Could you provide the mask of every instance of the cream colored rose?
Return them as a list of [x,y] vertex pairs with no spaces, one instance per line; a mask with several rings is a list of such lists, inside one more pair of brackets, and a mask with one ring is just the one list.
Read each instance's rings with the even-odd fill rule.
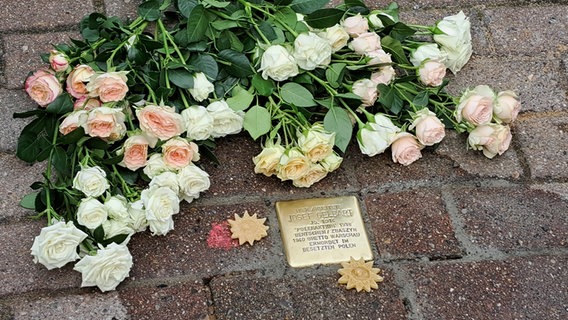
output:
[[412,52],[409,59],[412,64],[417,67],[421,65],[424,61],[428,60],[440,62],[445,62],[447,58],[447,54],[441,51],[436,43],[428,43],[419,46],[416,50]]
[[122,71],[120,72],[97,73],[90,78],[86,86],[88,92],[90,97],[98,97],[100,101],[104,103],[109,102],[114,102],[123,100],[129,89],[127,85],[127,72]]
[[321,166],[328,172],[332,172],[338,169],[340,166],[343,160],[344,159],[337,154],[337,153],[333,152],[325,158],[320,162]]
[[361,34],[356,38],[354,38],[347,46],[356,53],[360,55],[365,55],[370,52],[377,51],[381,49],[381,44],[379,35],[373,32],[368,32]]
[[180,197],[187,201],[188,203],[195,199],[199,198],[200,193],[205,191],[209,189],[210,185],[209,175],[203,170],[194,164],[190,164],[178,172],[177,179],[180,186]]
[[144,174],[146,174],[151,179],[160,174],[164,172],[171,171],[173,170],[167,166],[166,165],[163,158],[161,154],[152,154],[148,160],[143,170]]
[[66,70],[69,66],[69,61],[67,56],[63,53],[56,50],[51,50],[50,53],[48,60],[52,69],[56,72],[61,72]]
[[332,50],[329,42],[326,39],[319,37],[316,33],[310,32],[299,34],[294,41],[294,48],[293,55],[299,67],[305,70],[313,70],[319,67],[324,67],[330,64]]
[[[104,239],[110,239],[116,236],[121,235],[131,235],[135,233],[134,229],[131,228],[126,221],[116,220],[110,219],[103,222],[102,225],[104,233]],[[124,241],[129,241],[128,236]]]
[[119,245],[115,243],[111,243],[105,248],[99,248],[94,256],[88,255],[84,257],[75,265],[74,270],[82,273],[82,282],[81,287],[97,286],[103,292],[114,290],[128,275],[133,264],[132,257],[126,245]]
[[88,80],[96,73],[90,66],[86,65],[77,65],[69,74],[66,81],[66,89],[69,94],[76,98],[80,98],[83,96],[87,95],[88,91],[86,87],[86,83],[90,81]]
[[66,135],[78,128],[84,126],[87,120],[88,116],[87,111],[83,110],[79,110],[71,113],[67,115],[61,123],[59,127],[59,132],[64,135]]
[[213,129],[210,136],[216,138],[238,133],[242,130],[244,121],[244,112],[240,111],[233,111],[229,106],[224,100],[219,100],[221,101],[216,101],[208,105],[206,109],[213,119]]
[[384,50],[380,49],[376,50],[365,53],[365,56],[369,59],[366,65],[373,66],[381,64],[388,64],[392,63],[392,59],[390,54],[386,53]]
[[180,190],[179,181],[178,183],[177,173],[171,172],[164,172],[154,177],[153,177],[149,184],[150,189],[151,188],[156,187],[165,187],[169,188],[177,194],[179,194]]
[[381,29],[385,27],[380,17],[381,16],[388,18],[389,20],[393,22],[397,22],[395,18],[389,14],[380,10],[373,10],[368,16],[368,20],[372,27],[376,29]]
[[488,124],[480,125],[470,132],[468,138],[468,143],[471,148],[475,150],[482,150],[484,155],[488,158],[494,158],[497,154],[502,155],[509,147],[512,137],[509,126],[500,125],[498,124],[490,123]]
[[73,222],[56,221],[50,226],[42,228],[40,234],[35,237],[33,244],[31,248],[31,253],[34,258],[34,263],[40,263],[50,270],[54,268],[59,268],[72,261],[79,259],[77,252],[77,248],[80,244],[88,235],[74,226]]
[[495,105],[494,103],[493,113],[496,118],[502,122],[507,124],[511,123],[516,119],[521,108],[521,104],[518,97],[515,92],[507,90],[508,91],[502,91],[497,94]]
[[103,205],[107,208],[108,216],[109,218],[120,221],[128,221],[129,219],[128,209],[127,205],[127,201],[125,197],[120,195],[117,195],[107,198]]
[[276,81],[283,81],[298,74],[299,73],[298,66],[295,59],[286,48],[280,45],[273,45],[266,49],[261,58],[261,66],[259,71],[262,71],[262,77],[266,79],[270,78]]
[[342,23],[342,25],[346,32],[352,37],[356,37],[363,33],[367,32],[369,29],[368,21],[360,14],[350,17],[346,18]]
[[389,84],[394,80],[396,76],[396,72],[392,66],[385,66],[380,68],[379,67],[379,71],[373,72],[370,79],[375,85],[382,84],[388,85]]
[[414,115],[412,123],[409,127],[409,131],[415,129],[416,136],[421,144],[425,146],[431,146],[442,141],[445,136],[445,127],[443,123],[437,118],[436,114],[432,112],[426,108],[421,109]]
[[200,102],[206,99],[214,90],[214,85],[209,81],[204,73],[198,71],[193,77],[193,88],[190,88],[189,91],[191,95],[196,101]]
[[146,214],[144,206],[142,200],[138,200],[134,202],[128,203],[128,212],[130,217],[128,226],[137,232],[142,232],[146,230],[148,226],[148,223],[146,219]]
[[184,121],[187,132],[187,137],[192,140],[205,140],[209,138],[213,129],[213,119],[205,107],[201,106],[191,106],[182,111],[181,114]]
[[193,159],[195,154],[197,154],[197,146],[195,143],[191,143],[184,138],[178,137],[174,137],[165,142],[162,146],[162,154],[165,165],[175,170],[181,169],[189,164]]
[[350,37],[343,27],[338,24],[334,25],[334,26],[327,28],[323,31],[317,34],[322,38],[326,39],[331,46],[332,53],[334,53],[346,46],[348,41]]
[[485,85],[480,85],[471,90],[467,91],[461,96],[455,112],[455,119],[459,122],[465,121],[474,126],[488,123],[491,121],[493,113],[493,106],[495,98],[495,95],[492,89]]
[[123,154],[123,160],[118,164],[134,171],[145,166],[147,162],[148,153],[148,149],[149,143],[145,137],[141,135],[134,135],[126,139],[120,152],[120,154]]
[[93,137],[98,137],[108,141],[116,141],[122,139],[126,133],[125,116],[121,109],[106,107],[104,106],[90,110],[86,121],[83,125],[85,133]]
[[354,82],[352,88],[353,93],[362,98],[361,99],[362,106],[369,106],[374,105],[378,97],[377,84],[370,79],[361,79]]
[[376,114],[373,118],[373,122],[369,122],[362,128],[358,132],[357,139],[361,152],[371,157],[384,152],[391,144],[396,133],[401,131],[387,116],[380,114]]
[[315,124],[308,130],[298,135],[298,139],[297,141],[299,149],[313,162],[317,162],[325,158],[332,153],[335,142],[335,132],[327,132],[321,124]]
[[443,82],[444,78],[446,74],[446,67],[443,63],[431,60],[428,60],[422,63],[417,71],[419,77],[419,81],[424,85],[433,87],[440,86]]
[[295,180],[300,178],[305,175],[308,171],[312,162],[310,161],[308,157],[301,152],[298,148],[291,148],[282,155],[278,169],[277,177],[283,181],[288,180]]
[[77,222],[82,225],[89,229],[93,230],[100,226],[108,217],[108,209],[105,205],[95,198],[88,197],[81,200],[77,210]]
[[311,186],[315,183],[321,180],[327,176],[328,171],[321,165],[316,163],[312,163],[306,173],[302,176],[296,179],[292,180],[293,185],[297,187],[302,187],[306,188]]
[[[174,108],[168,106],[148,105],[144,107],[136,110],[136,115],[139,121],[140,127],[145,134],[151,137],[154,137],[164,141],[176,136],[181,135],[185,130],[182,116],[176,112]],[[154,147],[155,143],[153,145],[150,140],[150,147]]]
[[441,51],[445,53],[447,56],[445,63],[447,67],[455,74],[468,62],[472,52],[471,31],[469,20],[461,10],[458,14],[446,17],[437,23],[436,28],[442,33],[434,34],[433,38],[441,47]]
[[44,70],[38,70],[33,74],[26,79],[25,84],[25,90],[32,99],[38,104],[43,107],[47,106],[49,104],[55,100],[63,91],[61,84],[53,74]]
[[255,165],[254,172],[258,174],[261,173],[267,176],[271,176],[277,173],[277,166],[279,165],[281,156],[285,153],[285,148],[279,144],[272,144],[264,147],[260,153],[253,158],[253,162]]
[[179,199],[177,194],[169,188],[165,187],[154,187],[152,188],[143,190],[141,194],[141,199],[143,202],[146,209],[146,217],[151,231],[153,235],[164,235],[173,229],[173,215],[179,213]]
[[401,132],[395,136],[391,145],[392,159],[394,163],[399,163],[406,166],[414,162],[422,157],[420,150],[425,147],[418,141],[416,137],[409,133],[405,132]]
[[109,188],[109,184],[106,178],[106,174],[100,167],[97,166],[93,167],[83,168],[75,175],[73,182],[73,188],[82,192],[88,197],[97,197],[101,195]]
[[96,98],[89,98],[89,97],[85,95],[86,96],[82,96],[75,101],[74,104],[74,109],[77,110],[91,110],[99,107],[102,105],[100,101]]

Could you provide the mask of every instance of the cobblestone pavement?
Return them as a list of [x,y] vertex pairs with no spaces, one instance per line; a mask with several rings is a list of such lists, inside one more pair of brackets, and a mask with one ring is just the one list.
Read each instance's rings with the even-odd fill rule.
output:
[[[465,137],[451,132],[438,148],[426,151],[422,159],[408,167],[393,164],[388,155],[367,158],[352,148],[341,169],[307,191],[253,173],[251,159],[261,148],[241,134],[219,141],[218,153],[222,166],[205,161],[203,165],[211,177],[211,189],[176,216],[176,229],[165,237],[152,237],[148,232],[134,236],[129,246],[135,259],[131,276],[114,291],[104,294],[92,288],[79,288],[81,275],[70,267],[48,271],[43,266],[33,264],[29,249],[44,222],[29,219],[30,212],[16,206],[20,198],[30,191],[29,185],[41,177],[42,164],[28,166],[14,156],[16,138],[26,122],[12,119],[11,113],[35,108],[22,89],[26,74],[42,65],[39,55],[50,49],[50,45],[77,36],[77,25],[82,16],[92,11],[132,18],[139,0],[27,0],[7,2],[0,11],[0,222],[0,319],[463,319],[568,319],[568,82],[568,1],[562,0],[399,0],[402,21],[426,24],[462,10],[471,18],[475,54],[467,66],[453,79],[450,89],[455,93],[469,86],[485,83],[499,90],[511,89],[520,93],[524,109],[514,125],[511,150],[491,161],[465,148]],[[284,255],[274,205],[277,200],[352,195],[359,199],[376,263],[385,279],[372,293],[349,291],[338,285],[337,265],[289,268]],[[269,236],[257,244],[225,250],[208,249],[206,242],[211,223],[222,221],[246,210],[268,217]],[[386,1],[366,1],[372,7],[385,6]]]

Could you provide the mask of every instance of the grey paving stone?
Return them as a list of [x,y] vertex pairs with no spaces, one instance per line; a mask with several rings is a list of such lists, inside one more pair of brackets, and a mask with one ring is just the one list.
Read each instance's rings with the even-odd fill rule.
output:
[[559,59],[552,59],[538,52],[534,57],[528,58],[517,56],[505,56],[493,58],[474,56],[455,77],[450,77],[451,80],[447,90],[458,97],[467,89],[484,84],[493,88],[496,92],[504,90],[513,90],[518,94],[522,105],[521,114],[528,111],[539,112],[558,110],[566,110],[568,106],[566,95],[566,73],[562,68]]
[[450,191],[455,200],[457,208],[464,221],[463,229],[473,243],[484,248],[498,249],[506,252],[522,250],[540,250],[558,248],[568,248],[568,201],[553,193],[548,193],[544,191],[527,189],[519,186],[507,188],[454,188]]
[[521,119],[516,123],[515,136],[525,157],[530,170],[531,179],[560,179],[568,177],[568,115],[565,113],[558,113],[543,117],[530,117],[525,119]]
[[33,211],[20,207],[19,203],[24,196],[33,191],[29,186],[36,181],[41,181],[43,178],[42,173],[46,164],[41,164],[29,165],[15,157],[13,154],[6,154],[0,153],[0,168],[4,168],[0,174],[0,194],[3,194],[0,198],[0,221],[4,219],[13,217],[17,218],[29,216],[35,214]]
[[568,284],[568,256],[534,256],[533,257],[509,259],[504,261],[456,262],[448,262],[426,265],[411,265],[407,267],[415,285],[417,300],[417,308],[424,319],[564,319],[568,314],[567,308],[568,293],[565,289]]
[[43,289],[48,290],[55,290],[69,288],[78,288],[81,283],[81,273],[72,270],[72,264],[69,264],[60,269],[47,270],[42,264],[33,264],[33,258],[29,252],[35,238],[46,223],[42,220],[37,221],[21,222],[20,223],[0,224],[0,233],[2,236],[3,244],[0,248],[0,285],[0,296],[22,293],[30,291]]
[[208,319],[209,310],[211,301],[209,289],[201,283],[184,283],[181,282],[173,284],[161,284],[153,286],[139,287],[130,287],[122,289],[118,293],[123,306],[127,309],[129,318],[138,320],[147,319],[151,320],[156,319]]
[[40,55],[45,53],[52,49],[54,45],[61,43],[70,43],[70,38],[80,39],[78,28],[72,27],[69,31],[61,32],[54,32],[38,34],[23,33],[21,34],[11,34],[3,37],[5,49],[3,58],[4,62],[4,75],[6,79],[6,88],[11,89],[19,89],[24,88],[24,83],[29,73],[33,72],[40,68],[48,68],[48,64],[42,62]]
[[280,278],[264,277],[253,274],[229,275],[214,278],[210,284],[215,305],[215,317],[220,320],[225,319],[347,319],[406,319],[406,313],[392,274],[390,270],[383,270],[381,274],[385,278],[384,282],[378,284],[380,288],[369,293],[346,289],[337,284],[339,274],[316,275],[303,278],[296,278],[292,276]]
[[29,119],[13,119],[13,113],[29,111],[38,107],[27,95],[24,90],[8,90],[0,88],[0,123],[3,123],[0,127],[0,152],[13,152],[16,150],[17,140],[22,130],[31,120]]
[[[467,148],[467,133],[459,134],[457,132],[448,130],[446,138],[440,143],[439,147],[435,149],[435,153],[453,160],[454,165],[474,176],[485,177],[506,178],[518,180],[523,176],[524,172],[517,153],[512,145],[504,154],[491,159],[486,158],[481,151],[472,150]],[[517,133],[514,129],[513,133],[514,137]]]
[[141,0],[105,0],[104,2],[106,14],[108,16],[115,16],[119,17],[123,19],[127,19],[134,20],[137,16],[137,11],[138,5],[145,1]]
[[403,192],[383,195],[371,194],[365,198],[368,216],[380,255],[384,259],[413,259],[421,257],[428,257],[432,259],[436,259],[461,256],[463,253],[457,240],[449,217],[445,209],[439,192],[432,190],[417,190],[419,191]]
[[13,2],[9,4],[4,3],[3,10],[0,11],[0,31],[4,31],[27,30],[32,29],[43,30],[47,28],[52,28],[73,25],[77,25],[83,16],[95,10],[91,1],[83,1],[63,0],[59,1],[43,0],[26,0],[18,2]]
[[80,295],[55,296],[51,294],[15,299],[8,304],[12,314],[10,318],[16,320],[33,319],[109,319],[129,319],[126,308],[123,304],[117,292],[111,292],[106,294],[96,293]]

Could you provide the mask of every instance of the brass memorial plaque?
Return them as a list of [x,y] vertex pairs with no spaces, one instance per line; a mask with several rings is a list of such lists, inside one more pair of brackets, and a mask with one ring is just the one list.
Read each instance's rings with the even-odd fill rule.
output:
[[317,264],[330,264],[348,261],[350,257],[357,259],[363,258],[369,260],[373,259],[371,248],[361,215],[359,204],[357,198],[352,196],[347,197],[325,198],[285,201],[276,202],[276,210],[280,226],[281,235],[289,265],[293,267],[302,267]]

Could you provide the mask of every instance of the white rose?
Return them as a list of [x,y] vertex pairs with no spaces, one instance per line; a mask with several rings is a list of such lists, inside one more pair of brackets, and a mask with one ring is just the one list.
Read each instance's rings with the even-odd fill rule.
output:
[[267,176],[271,176],[277,173],[276,169],[285,150],[283,146],[279,144],[275,145],[268,145],[263,148],[261,152],[253,158],[253,162],[255,165],[254,172],[258,174],[261,173]]
[[213,119],[213,129],[210,135],[215,138],[222,137],[227,135],[239,133],[242,129],[244,120],[244,112],[240,111],[233,111],[224,100],[220,100],[212,103],[207,106],[207,110]]
[[86,196],[91,197],[97,197],[101,195],[109,188],[109,184],[106,178],[106,174],[100,167],[96,166],[94,167],[86,168],[82,168],[76,175],[73,181],[73,188],[83,192]]
[[156,154],[151,155],[147,162],[146,166],[144,167],[143,171],[148,177],[153,178],[158,175],[164,172],[171,171],[171,170],[165,163],[161,154],[156,153]]
[[130,218],[129,222],[129,226],[136,232],[141,232],[147,229],[148,223],[146,219],[146,214],[144,205],[141,199],[136,201],[128,204],[128,211]]
[[78,207],[77,212],[77,222],[82,225],[92,230],[96,229],[99,226],[108,218],[108,210],[106,206],[95,198],[90,197],[82,199]]
[[440,45],[443,52],[447,54],[447,59],[444,64],[455,74],[468,62],[472,52],[472,46],[470,24],[469,20],[461,10],[458,14],[446,17],[437,23],[437,29],[442,33],[433,35],[434,40]]
[[263,54],[261,60],[261,66],[259,71],[262,71],[262,77],[265,79],[271,78],[276,81],[283,81],[298,74],[299,73],[298,66],[293,56],[288,51],[286,48],[280,45],[272,45]]
[[424,44],[419,46],[416,50],[411,53],[410,57],[410,61],[413,65],[417,67],[421,65],[423,61],[427,60],[427,59],[444,63],[447,58],[447,53],[441,51],[436,43],[430,43]]
[[60,268],[69,262],[77,260],[79,257],[76,250],[79,245],[88,235],[74,226],[73,222],[56,221],[53,225],[42,228],[40,234],[35,238],[31,249],[31,253],[34,257],[34,263],[40,263],[50,270],[54,268]]
[[391,83],[395,78],[396,77],[396,73],[395,69],[391,66],[386,66],[379,68],[378,72],[373,72],[371,75],[371,79],[370,79],[376,86],[379,84],[383,84],[387,85]]
[[360,97],[361,97],[362,106],[369,106],[373,105],[376,101],[378,97],[377,83],[374,82],[370,79],[361,79],[353,82],[352,89],[353,93]]
[[205,107],[201,106],[192,106],[180,112],[186,125],[187,131],[187,137],[193,140],[204,140],[208,139],[213,129],[213,119]]
[[110,219],[112,220],[107,220],[102,224],[105,236],[104,235],[104,239],[109,239],[119,235],[124,235],[122,234],[130,235],[134,234],[135,230],[130,227],[125,221],[114,220]]
[[320,163],[324,169],[328,172],[330,172],[334,171],[339,168],[342,162],[343,158],[334,152],[332,152],[332,153],[322,160]]
[[356,37],[361,34],[367,32],[369,28],[368,21],[361,14],[357,14],[357,15],[350,17],[346,18],[342,23],[342,25],[346,32],[352,37]]
[[299,36],[294,40],[294,51],[293,55],[299,67],[305,70],[313,70],[318,67],[324,67],[330,64],[332,49],[330,44],[326,39],[319,37],[316,33],[310,32],[299,34]]
[[379,35],[373,32],[368,32],[361,34],[356,38],[355,38],[349,43],[348,47],[356,53],[360,55],[364,55],[370,52],[376,51],[381,49],[381,44]]
[[64,135],[68,134],[76,129],[85,125],[88,117],[88,112],[85,110],[76,110],[67,115],[61,123],[59,127],[59,132]]
[[341,49],[346,46],[349,39],[350,39],[349,35],[344,28],[337,24],[333,26],[328,28],[327,28],[322,32],[318,33],[319,36],[327,40],[331,46],[332,52],[333,53]]
[[104,204],[108,211],[108,216],[113,219],[121,221],[128,221],[129,217],[127,205],[127,201],[125,197],[120,195],[116,195],[118,196],[113,196],[107,199]]
[[164,235],[168,232],[173,229],[173,215],[179,213],[179,199],[177,194],[169,188],[165,187],[156,187],[143,190],[141,194],[141,199],[143,202],[146,209],[146,217],[151,231],[153,235]]
[[111,243],[105,248],[100,248],[94,256],[87,255],[75,265],[74,270],[78,271],[82,273],[82,287],[97,286],[103,292],[112,290],[129,275],[130,270],[133,264],[132,257],[126,245],[119,245],[115,243]]
[[392,63],[392,59],[391,55],[387,53],[383,50],[381,49],[377,50],[376,50],[365,53],[365,57],[369,58],[367,65],[372,66],[382,64]]
[[475,150],[482,150],[484,155],[488,158],[494,158],[497,154],[502,155],[509,147],[512,137],[509,126],[492,123],[491,123],[478,126],[468,134],[468,143],[471,148]]
[[177,178],[177,174],[173,172],[164,172],[154,177],[153,177],[149,184],[149,188],[156,187],[165,187],[169,188],[177,194],[179,193],[180,189],[180,187]]
[[206,99],[214,90],[214,85],[209,81],[204,73],[198,71],[193,77],[193,88],[190,88],[189,91],[191,95],[195,100],[200,102]]
[[180,193],[182,198],[188,202],[190,202],[194,199],[198,198],[200,193],[209,189],[210,185],[209,175],[203,170],[194,164],[190,164],[181,170],[180,171],[177,176],[177,180],[180,186]]
[[381,114],[376,114],[374,117],[374,122],[370,122],[360,129],[357,135],[357,139],[361,152],[369,156],[374,156],[384,152],[391,144],[396,133],[401,129],[394,125],[389,118]]
[[308,130],[298,136],[297,142],[300,149],[312,162],[317,162],[324,159],[333,152],[333,147],[335,143],[335,132],[327,132],[321,124],[315,124]]

